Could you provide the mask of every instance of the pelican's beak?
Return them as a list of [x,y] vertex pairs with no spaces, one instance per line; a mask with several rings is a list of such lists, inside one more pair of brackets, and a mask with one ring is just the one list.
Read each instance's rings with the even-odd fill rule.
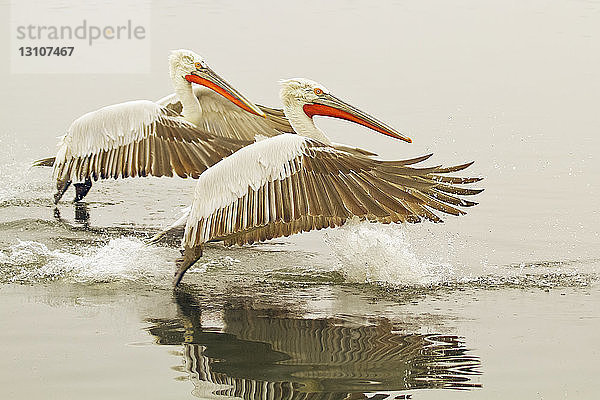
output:
[[323,93],[311,104],[307,104],[303,106],[304,112],[311,118],[316,115],[328,116],[348,120],[364,126],[391,137],[412,143],[411,139],[401,134],[395,129],[360,110],[336,97],[328,93]]
[[266,118],[266,116],[262,110],[239,92],[212,70],[208,67],[199,69],[184,77],[187,81],[199,84],[211,89],[223,96],[244,110],[261,117]]

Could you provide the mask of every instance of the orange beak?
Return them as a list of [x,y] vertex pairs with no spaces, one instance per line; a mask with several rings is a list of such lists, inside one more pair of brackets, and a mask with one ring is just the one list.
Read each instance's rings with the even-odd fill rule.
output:
[[206,87],[216,92],[246,111],[255,115],[266,118],[266,116],[262,110],[230,85],[213,71],[210,68],[206,67],[193,72],[185,77],[188,82],[192,82]]
[[328,93],[322,93],[314,103],[310,104],[305,104],[303,107],[305,114],[311,118],[316,115],[327,116],[347,120],[359,124],[383,134],[397,139],[412,143],[411,139],[401,134],[395,129],[360,110]]

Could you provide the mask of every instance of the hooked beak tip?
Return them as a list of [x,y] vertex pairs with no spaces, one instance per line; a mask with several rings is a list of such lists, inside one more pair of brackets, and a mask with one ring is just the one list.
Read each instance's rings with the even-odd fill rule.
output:
[[411,138],[395,133],[397,134],[391,134],[388,132],[383,131],[379,130],[379,132],[383,133],[386,135],[391,137],[408,143],[412,143],[412,139]]

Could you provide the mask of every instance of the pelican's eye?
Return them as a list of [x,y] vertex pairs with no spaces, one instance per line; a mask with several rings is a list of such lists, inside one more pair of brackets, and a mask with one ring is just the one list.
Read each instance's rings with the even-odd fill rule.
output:
[[200,62],[196,62],[195,65],[196,68],[198,69],[202,69],[203,67],[203,66]]
[[319,88],[315,88],[314,91],[314,92],[316,95],[320,95],[323,94],[323,90]]

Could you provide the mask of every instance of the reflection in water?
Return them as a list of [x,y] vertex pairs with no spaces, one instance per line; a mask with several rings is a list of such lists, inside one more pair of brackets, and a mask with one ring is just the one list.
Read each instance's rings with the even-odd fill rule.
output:
[[89,227],[89,222],[90,216],[89,209],[87,203],[81,202],[76,202],[75,205],[75,221],[80,224],[86,227]]
[[[90,228],[89,224],[90,216],[89,208],[88,204],[84,202],[79,201],[74,203],[74,219],[75,223],[84,228]],[[61,218],[61,213],[58,207],[54,207],[54,217],[56,220],[64,223],[65,221]]]
[[[480,361],[468,351],[459,337],[430,334],[402,334],[394,332],[391,323],[383,318],[366,325],[350,324],[340,319],[307,319],[290,315],[284,310],[257,310],[247,307],[226,307],[221,313],[222,327],[218,329],[202,327],[202,308],[194,303],[192,296],[179,292],[176,300],[182,313],[182,319],[153,319],[149,332],[156,337],[159,344],[184,345],[185,370],[194,384],[194,395],[205,398],[217,398],[233,396],[245,399],[267,398],[272,399],[294,398],[303,399],[365,399],[364,393],[399,391],[410,389],[431,388],[469,389],[481,386],[472,379],[479,373]],[[214,311],[203,310],[213,315]]]

